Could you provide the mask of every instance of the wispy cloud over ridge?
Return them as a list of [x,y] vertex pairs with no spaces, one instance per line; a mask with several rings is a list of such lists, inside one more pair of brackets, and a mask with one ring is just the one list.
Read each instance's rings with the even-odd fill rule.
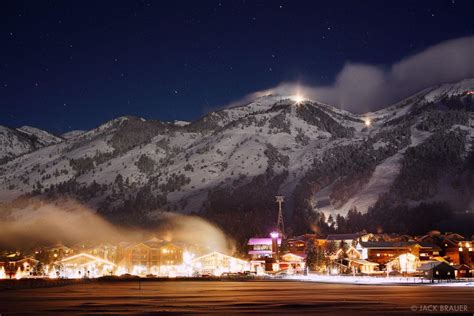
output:
[[276,93],[286,95],[293,95],[298,91],[308,98],[333,105],[349,111],[359,113],[381,109],[421,90],[438,84],[457,81],[474,77],[474,36],[461,38],[445,41],[430,47],[416,54],[406,57],[392,65],[384,66],[350,62],[346,62],[342,69],[337,75],[334,83],[327,86],[313,86],[290,82],[284,82],[273,88],[248,94],[244,99],[232,104],[242,103],[259,96],[270,93]]

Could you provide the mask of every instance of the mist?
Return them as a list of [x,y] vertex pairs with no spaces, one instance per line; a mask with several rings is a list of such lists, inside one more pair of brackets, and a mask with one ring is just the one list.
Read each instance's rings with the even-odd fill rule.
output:
[[153,237],[172,242],[179,242],[223,252],[231,252],[233,245],[233,241],[225,236],[221,230],[203,219],[197,217],[156,212],[158,216],[152,221],[158,223],[155,228],[144,229],[118,226],[111,223],[99,215],[92,209],[76,201],[68,199],[63,199],[51,202],[47,202],[36,199],[32,199],[19,203],[14,203],[4,209],[0,210],[0,247],[4,249],[30,249],[34,247],[62,244],[70,246],[80,242],[108,243],[145,241]]

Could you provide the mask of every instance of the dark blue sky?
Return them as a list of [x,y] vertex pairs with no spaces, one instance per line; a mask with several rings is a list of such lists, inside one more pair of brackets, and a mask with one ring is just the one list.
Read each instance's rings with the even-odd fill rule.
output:
[[208,109],[231,102],[253,91],[272,87],[283,81],[299,80],[309,84],[329,84],[346,61],[387,65],[444,40],[474,34],[474,1],[431,1],[183,1],[29,1],[1,1],[0,6],[0,124],[12,126],[32,125],[58,133],[74,129],[89,129],[109,119],[128,114],[163,120],[189,120],[197,118]]

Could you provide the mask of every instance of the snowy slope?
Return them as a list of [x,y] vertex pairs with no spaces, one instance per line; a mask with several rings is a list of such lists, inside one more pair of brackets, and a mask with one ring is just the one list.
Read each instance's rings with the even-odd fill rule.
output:
[[84,133],[86,131],[80,130],[74,130],[65,133],[61,135],[62,138],[67,140],[78,136]]
[[4,126],[0,126],[0,161],[5,160],[11,159],[34,150],[34,145],[32,141],[27,137],[23,134],[13,129]]
[[48,132],[34,127],[28,126],[24,126],[17,129],[19,131],[26,134],[32,138],[34,138],[35,142],[42,146],[48,146],[59,143],[63,141],[63,139]]
[[63,139],[43,130],[29,126],[25,126],[15,129],[3,126],[0,125],[0,164],[6,161],[46,146],[57,144],[63,141]]

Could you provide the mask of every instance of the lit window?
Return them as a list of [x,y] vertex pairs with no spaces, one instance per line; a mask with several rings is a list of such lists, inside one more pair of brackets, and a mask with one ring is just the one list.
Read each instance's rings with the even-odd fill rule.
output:
[[439,275],[439,271],[436,271],[436,275]]
[[380,257],[380,253],[377,253],[377,257]]
[[472,252],[472,248],[469,248],[469,251]]
[[459,247],[459,251],[462,252],[463,248],[461,247]]
[[450,275],[450,272],[447,272],[447,275]]

